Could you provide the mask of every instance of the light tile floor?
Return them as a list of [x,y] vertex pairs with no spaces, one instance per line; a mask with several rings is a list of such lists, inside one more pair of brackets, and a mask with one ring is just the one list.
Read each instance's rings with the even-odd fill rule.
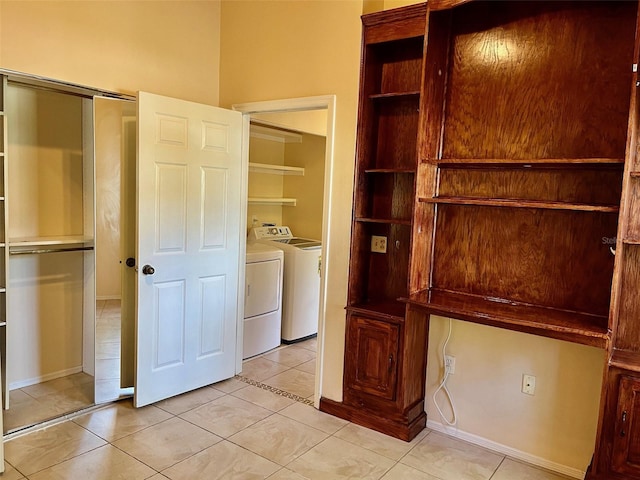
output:
[[[425,430],[409,444],[320,412],[308,405],[309,380],[313,391],[313,374],[309,364],[315,359],[315,340],[279,349],[247,361],[241,378],[235,378],[139,409],[134,409],[129,400],[117,402],[64,423],[9,440],[5,443],[6,471],[1,479],[66,480],[149,479],[153,480],[246,479],[299,480],[304,479],[463,480],[559,480],[564,478],[432,431]],[[281,392],[295,389],[298,393],[289,396]]]

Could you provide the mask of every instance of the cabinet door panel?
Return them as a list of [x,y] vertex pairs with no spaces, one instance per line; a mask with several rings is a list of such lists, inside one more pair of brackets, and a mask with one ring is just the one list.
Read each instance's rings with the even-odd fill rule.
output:
[[615,435],[612,453],[612,469],[616,472],[624,474],[640,475],[640,378],[628,377],[621,377]]
[[399,325],[381,321],[352,316],[349,322],[347,344],[347,354],[350,358],[347,364],[346,379],[348,388],[389,400],[394,400],[396,392]]

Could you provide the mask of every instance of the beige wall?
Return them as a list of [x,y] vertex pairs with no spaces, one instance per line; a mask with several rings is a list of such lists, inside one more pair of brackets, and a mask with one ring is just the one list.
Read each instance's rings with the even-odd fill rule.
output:
[[295,236],[318,239],[322,238],[323,189],[324,183],[325,149],[326,137],[303,133],[300,142],[288,142],[252,137],[249,144],[249,162],[254,163],[300,167],[305,169],[304,175],[291,175],[273,174],[250,171],[248,177],[248,197],[285,198],[296,198],[296,206],[268,205],[249,203],[247,209],[247,229],[252,227],[255,220],[256,227],[266,223],[289,226]]
[[326,142],[326,137],[308,134],[303,134],[301,143],[288,143],[285,148],[285,164],[305,168],[305,176],[285,176],[283,186],[284,196],[298,199],[296,207],[283,209],[282,221],[284,225],[290,225],[295,236],[321,240],[322,234],[323,202]]
[[140,90],[214,105],[218,104],[220,0],[140,1],[70,1],[60,0],[42,1],[0,0],[0,67],[125,93],[133,93]]
[[331,94],[337,97],[334,162],[334,172],[331,179],[333,210],[330,220],[330,251],[328,261],[328,281],[325,340],[326,345],[323,369],[323,395],[333,399],[341,399],[344,339],[344,328],[350,228],[360,46],[362,2],[358,0],[346,1],[236,1],[222,1],[220,104],[228,107],[235,103]]
[[[8,239],[40,236],[83,235],[83,169],[82,134],[82,101],[78,97],[13,86],[7,90],[7,116],[10,120],[8,131],[8,180],[9,214]],[[11,340],[7,344],[7,374],[9,385],[14,388],[80,371],[82,366],[83,264],[84,253],[80,252],[55,253],[11,256],[9,266],[9,286],[11,293],[7,316]]]
[[[448,380],[447,385],[453,397],[458,416],[457,429],[449,428],[448,433],[455,435],[459,432],[472,434],[531,456],[528,460],[542,459],[544,466],[552,467],[563,466],[570,467],[564,473],[570,474],[586,470],[593,454],[599,405],[601,381],[605,359],[604,350],[527,334],[454,320],[452,326],[452,334],[446,353],[456,357],[456,371]],[[448,319],[433,316],[430,325],[426,400],[428,420],[443,423],[434,405],[432,397],[442,378],[442,347],[448,332]],[[533,396],[521,393],[523,373],[536,376],[536,390]],[[451,420],[451,411],[445,395],[440,392],[436,398],[447,419]]]
[[274,112],[253,114],[251,119],[257,119],[279,126],[299,131],[321,136],[326,136],[327,132],[327,109],[313,110],[286,112]]
[[[261,138],[251,137],[249,147],[249,162],[277,165],[284,165],[285,143]],[[274,198],[283,197],[283,187],[284,177],[280,175],[254,172],[249,172],[248,179],[248,196]],[[249,204],[247,208],[247,229],[252,228],[254,218],[258,227],[265,223],[270,223],[282,225],[282,216],[283,208],[292,208],[278,205]]]

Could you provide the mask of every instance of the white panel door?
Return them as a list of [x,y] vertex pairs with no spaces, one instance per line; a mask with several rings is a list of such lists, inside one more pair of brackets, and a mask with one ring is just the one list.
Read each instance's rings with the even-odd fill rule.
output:
[[141,92],[138,97],[138,161],[137,302],[135,403],[138,407],[231,377],[235,370],[240,245],[244,240],[241,210],[242,115],[236,112]]

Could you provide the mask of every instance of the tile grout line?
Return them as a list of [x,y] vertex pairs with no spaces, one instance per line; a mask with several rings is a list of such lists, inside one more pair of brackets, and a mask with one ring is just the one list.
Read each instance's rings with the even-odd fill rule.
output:
[[310,406],[313,406],[313,401],[295,394],[291,393],[249,378],[241,375],[235,375],[234,378],[242,382],[273,393],[283,397],[291,399],[298,402],[303,403]]

